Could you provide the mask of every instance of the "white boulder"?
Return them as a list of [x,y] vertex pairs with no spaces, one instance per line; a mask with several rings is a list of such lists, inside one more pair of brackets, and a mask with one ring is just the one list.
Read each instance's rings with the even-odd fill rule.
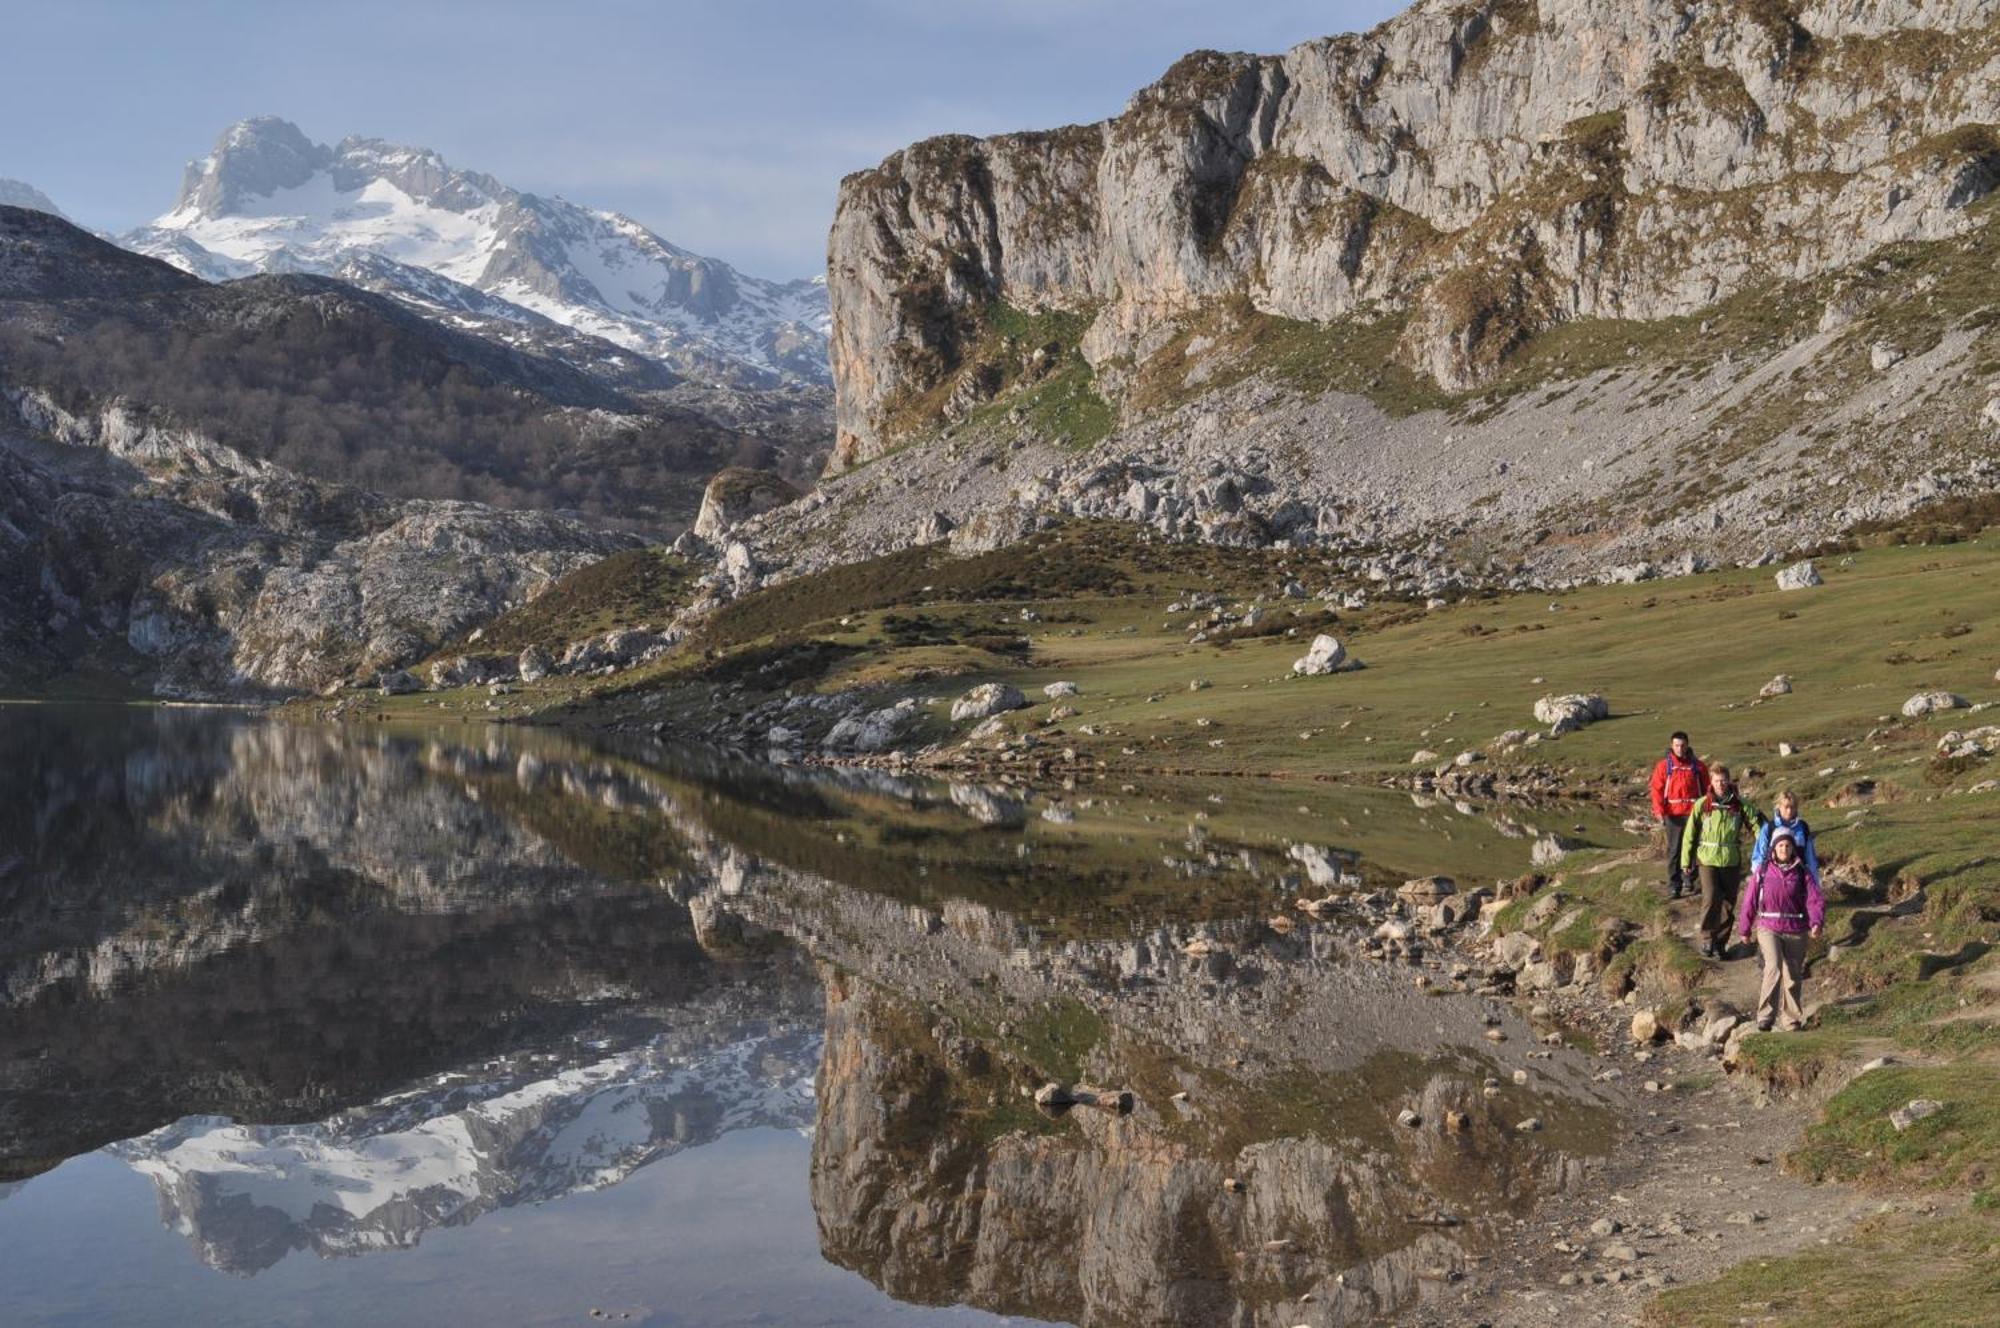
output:
[[1823,578],[1812,560],[1806,559],[1787,566],[1776,574],[1776,585],[1782,591],[1798,590],[1824,585]]
[[1568,732],[1609,716],[1608,703],[1600,693],[1545,696],[1535,703],[1534,714],[1537,721],[1559,731]]
[[1345,647],[1335,637],[1325,634],[1316,636],[1307,653],[1295,661],[1292,672],[1300,676],[1320,676],[1340,671],[1348,665],[1348,657]]
[[1019,689],[1009,684],[999,683],[987,683],[974,687],[954,703],[950,713],[953,721],[986,719],[1004,712],[1023,708],[1028,705],[1027,699]]
[[846,716],[837,721],[822,740],[822,749],[830,751],[849,751],[866,754],[880,752],[894,746],[909,722],[916,717],[917,707],[914,700],[906,699],[896,705],[857,715]]
[[1966,708],[1968,704],[1964,698],[1953,693],[1942,691],[1934,691],[1912,695],[1901,707],[1901,712],[1904,717],[1912,719],[1947,710]]

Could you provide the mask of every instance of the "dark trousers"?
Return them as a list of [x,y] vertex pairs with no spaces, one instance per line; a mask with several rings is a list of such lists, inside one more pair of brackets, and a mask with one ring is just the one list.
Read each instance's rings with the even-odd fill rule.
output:
[[1661,820],[1666,837],[1667,880],[1670,891],[1676,895],[1692,882],[1685,880],[1682,864],[1682,844],[1687,818],[1668,815]]
[[1705,941],[1719,950],[1727,950],[1734,920],[1742,870],[1740,866],[1717,867],[1701,864],[1698,868],[1702,901],[1700,932]]

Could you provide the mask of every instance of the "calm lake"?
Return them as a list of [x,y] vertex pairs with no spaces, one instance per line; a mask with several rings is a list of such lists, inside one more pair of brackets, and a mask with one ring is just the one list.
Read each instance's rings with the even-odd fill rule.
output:
[[[1617,825],[1574,812],[1443,804],[1400,792],[1250,781],[1022,789],[793,768],[518,729],[314,728],[225,710],[0,706],[0,1322],[12,1324],[1333,1324],[1390,1313],[1456,1273],[1540,1197],[1571,1184],[1613,1145],[1613,1121],[1581,1053],[1550,1049],[1504,1004],[1416,983],[1410,961],[1370,945],[1386,896],[1408,877],[1441,872],[1467,887],[1526,872],[1537,839],[1618,843]],[[1131,1093],[1131,1110],[1038,1110],[1032,1094],[1048,1079]],[[1399,1126],[1404,1109],[1435,1122],[1464,1113],[1453,1131]]]

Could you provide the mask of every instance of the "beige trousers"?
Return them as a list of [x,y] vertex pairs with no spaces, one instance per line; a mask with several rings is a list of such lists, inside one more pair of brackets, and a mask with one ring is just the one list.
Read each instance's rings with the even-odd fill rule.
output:
[[1804,1022],[1800,998],[1805,965],[1808,937],[1802,934],[1777,933],[1759,928],[1755,934],[1763,966],[1756,1021],[1761,1025],[1773,1024],[1787,1030],[1798,1028]]

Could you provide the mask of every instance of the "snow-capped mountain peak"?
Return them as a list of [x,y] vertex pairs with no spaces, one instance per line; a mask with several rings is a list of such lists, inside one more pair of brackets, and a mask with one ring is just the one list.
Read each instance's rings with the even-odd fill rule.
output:
[[669,243],[630,217],[513,189],[488,175],[454,168],[434,151],[352,136],[331,147],[314,143],[294,125],[275,117],[257,117],[226,129],[209,155],[189,164],[175,208],[124,239],[128,246],[214,280],[260,271],[302,271],[348,276],[363,253],[389,262],[362,267],[374,288],[432,312],[434,293],[404,290],[394,273],[418,268],[558,323],[696,374],[825,382],[828,317],[824,281],[764,281]]

